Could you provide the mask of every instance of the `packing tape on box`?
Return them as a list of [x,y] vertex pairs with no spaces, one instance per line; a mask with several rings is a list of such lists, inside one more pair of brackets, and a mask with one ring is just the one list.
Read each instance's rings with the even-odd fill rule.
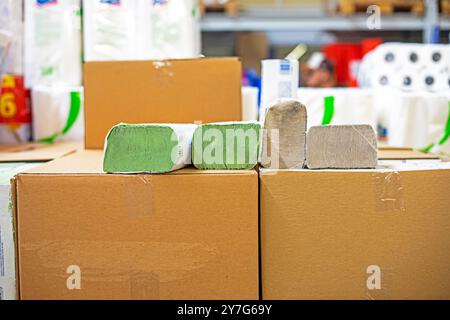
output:
[[404,200],[404,189],[402,184],[400,172],[396,171],[387,171],[385,172],[374,172],[372,175],[372,180],[374,184],[374,193],[376,197],[375,201],[376,211],[386,213],[393,212],[402,212],[406,211]]
[[159,71],[160,72],[159,77],[160,77],[159,81],[161,81],[165,82],[169,85],[169,81],[172,81],[172,79],[175,75],[175,74],[172,67],[172,63],[168,60],[162,60],[158,61],[154,61],[153,64],[154,69]]
[[130,296],[132,300],[160,300],[160,282],[161,284],[160,276],[156,273],[145,273],[135,273],[130,275]]

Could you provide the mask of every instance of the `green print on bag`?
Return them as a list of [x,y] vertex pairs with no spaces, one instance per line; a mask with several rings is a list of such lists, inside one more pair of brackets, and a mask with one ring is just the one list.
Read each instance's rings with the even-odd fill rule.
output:
[[67,119],[66,124],[62,131],[56,133],[48,137],[40,139],[39,142],[46,143],[51,143],[49,144],[55,143],[56,139],[68,133],[72,129],[76,122],[80,114],[81,110],[81,97],[80,92],[70,92],[70,107],[69,114]]

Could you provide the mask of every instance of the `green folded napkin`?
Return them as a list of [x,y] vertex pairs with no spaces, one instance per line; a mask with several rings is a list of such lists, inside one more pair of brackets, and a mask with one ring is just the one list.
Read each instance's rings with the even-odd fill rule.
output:
[[193,132],[198,126],[191,124],[119,124],[111,129],[106,139],[103,168],[106,173],[164,173],[176,170],[191,164],[191,145]]
[[217,123],[201,125],[195,131],[192,142],[192,158],[194,166],[199,169],[226,170],[252,169],[257,165],[260,147],[260,137],[261,127],[259,123],[239,122],[232,122],[228,123]]

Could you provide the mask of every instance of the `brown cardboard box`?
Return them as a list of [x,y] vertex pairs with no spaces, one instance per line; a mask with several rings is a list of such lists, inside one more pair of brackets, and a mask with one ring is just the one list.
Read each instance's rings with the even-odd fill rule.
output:
[[85,129],[86,137],[85,141],[87,149],[103,149],[105,137],[112,126],[123,122],[128,123],[192,123],[196,121],[206,122],[235,121],[241,120],[241,84],[242,70],[240,61],[236,58],[206,58],[204,59],[156,61],[112,62],[89,62],[85,64]]
[[431,153],[426,153],[416,150],[409,148],[387,147],[379,147],[378,158],[381,160],[391,160],[414,159],[439,159],[439,156]]
[[109,175],[101,173],[102,151],[82,151],[16,177],[20,268],[20,290],[22,299],[258,299],[258,176],[256,171],[211,172],[187,169],[164,175]]
[[[414,161],[402,170],[403,161],[396,161],[396,168],[380,170],[340,171],[282,171],[260,170],[261,235],[262,281],[263,299],[450,299],[450,181],[450,164],[438,164],[434,160],[429,160],[429,165]],[[435,167],[447,168],[435,171]]]
[[237,55],[241,58],[244,69],[251,69],[255,70],[259,74],[261,74],[261,61],[269,57],[269,41],[266,33],[262,32],[241,32],[236,34],[236,51]]
[[74,152],[82,147],[82,143],[59,143],[52,145],[33,143],[24,143],[26,144],[8,145],[0,145],[0,270],[0,300],[4,299],[8,300],[18,298],[17,283],[17,257],[15,244],[17,243],[16,234],[14,231],[16,224],[13,213],[11,209],[14,205],[15,201],[15,187],[11,185],[10,181],[16,174],[38,166],[47,161],[62,157]]

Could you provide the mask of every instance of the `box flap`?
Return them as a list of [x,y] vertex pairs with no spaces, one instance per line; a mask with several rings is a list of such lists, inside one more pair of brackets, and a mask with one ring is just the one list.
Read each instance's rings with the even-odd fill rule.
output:
[[240,121],[242,116],[241,109],[242,98],[241,87],[241,64],[239,58],[206,58],[200,59],[153,61],[90,62],[85,63],[85,113],[86,133],[85,140],[87,149],[103,149],[105,137],[113,126],[122,123],[138,124],[143,123],[188,123],[201,122]]
[[439,159],[439,156],[429,153],[424,153],[420,151],[415,150],[406,148],[383,148],[379,150],[379,154],[378,156],[380,160],[385,160],[418,159]]
[[31,143],[12,145],[0,145],[0,162],[31,162],[50,161],[65,156],[83,148],[83,144],[80,142],[60,142],[62,143],[51,144]]

